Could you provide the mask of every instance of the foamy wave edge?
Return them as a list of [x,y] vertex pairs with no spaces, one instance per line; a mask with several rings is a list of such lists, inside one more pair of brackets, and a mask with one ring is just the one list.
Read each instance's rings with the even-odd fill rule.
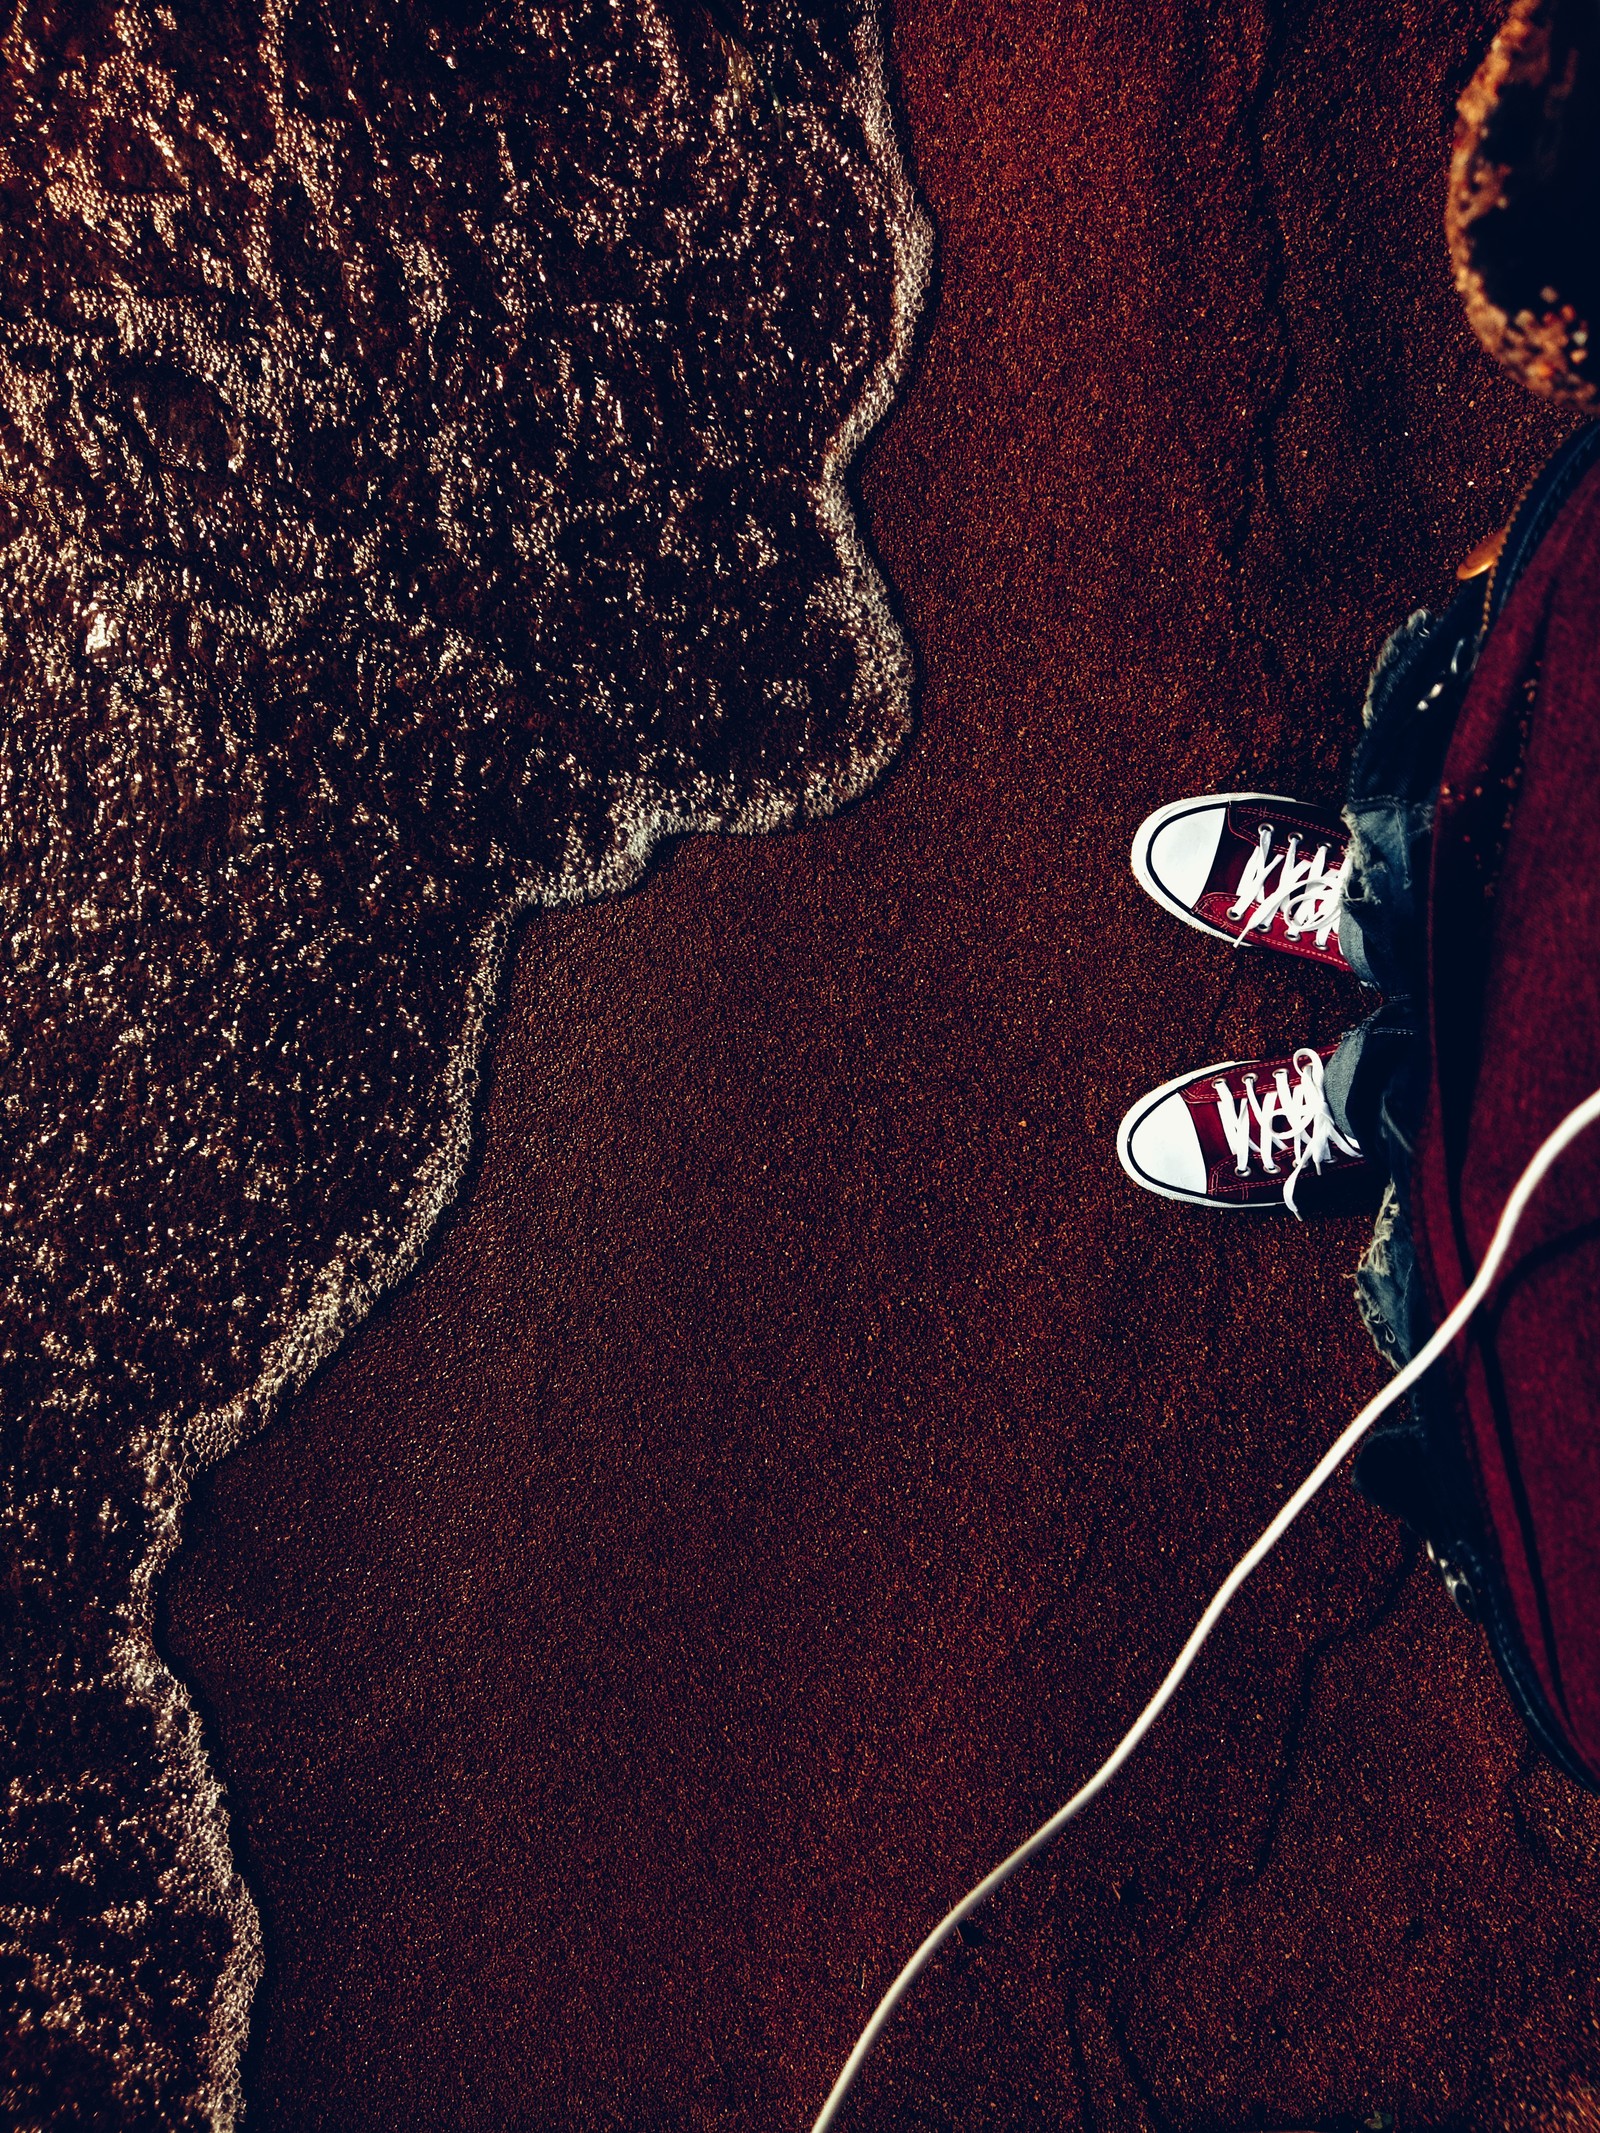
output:
[[855,699],[895,707],[879,748],[857,748],[843,777],[811,778],[797,804],[776,793],[738,808],[730,787],[701,779],[688,808],[642,778],[622,785],[611,812],[613,848],[597,867],[570,862],[559,876],[525,879],[473,941],[462,1039],[447,1067],[446,1130],[420,1167],[412,1191],[413,1220],[398,1243],[379,1251],[377,1229],[349,1232],[335,1249],[304,1315],[269,1351],[253,1384],[224,1407],[153,1431],[141,1452],[155,1539],[139,1569],[114,1664],[119,1685],[151,1711],[165,1776],[178,1800],[179,1868],[188,1889],[230,1926],[233,1949],[213,1996],[199,2109],[215,2133],[231,2133],[244,2114],[242,2064],[264,1958],[259,1911],[234,1861],[224,1786],[210,1762],[196,1705],[154,1646],[155,1602],[161,1578],[181,1543],[183,1516],[195,1479],[253,1435],[355,1331],[379,1300],[415,1270],[439,1221],[459,1194],[470,1160],[490,1026],[515,925],[530,912],[598,900],[636,885],[662,841],[694,833],[761,834],[824,818],[858,800],[886,771],[910,733],[914,659],[864,537],[847,485],[848,471],[908,373],[932,272],[933,226],[916,194],[896,129],[876,0],[863,0],[853,39],[857,65],[849,101],[871,151],[871,174],[883,191],[894,261],[891,342],[828,446],[812,500],[843,568],[845,585],[831,604],[862,648]]

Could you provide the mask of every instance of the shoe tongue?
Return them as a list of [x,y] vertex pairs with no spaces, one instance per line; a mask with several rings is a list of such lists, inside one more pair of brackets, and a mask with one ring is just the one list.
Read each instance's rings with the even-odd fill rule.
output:
[[[1193,1120],[1208,1174],[1213,1174],[1220,1163],[1233,1170],[1234,1158],[1223,1130],[1214,1084],[1220,1082],[1227,1086],[1236,1103],[1243,1100],[1245,1075],[1253,1070],[1246,1066],[1212,1076],[1183,1092]],[[1259,1171],[1259,1163],[1255,1161],[1256,1135],[1252,1125],[1252,1171]],[[1257,1087],[1262,1087],[1258,1076]]]
[[[1234,803],[1228,810],[1227,833],[1220,841],[1216,865],[1207,888],[1214,892],[1226,889],[1230,897],[1235,895],[1253,855],[1258,851],[1262,828],[1272,831],[1270,853],[1281,856],[1291,836],[1297,837],[1302,848],[1309,843],[1314,847],[1323,835],[1318,826],[1292,807],[1259,803]],[[1269,895],[1277,885],[1279,870],[1275,868],[1266,890]]]
[[[1207,896],[1225,896],[1230,903],[1236,898],[1246,870],[1258,848],[1263,826],[1272,831],[1270,853],[1281,860],[1291,837],[1297,839],[1297,866],[1325,847],[1327,868],[1336,868],[1344,856],[1345,840],[1342,830],[1315,815],[1295,808],[1259,803],[1237,803],[1228,810],[1227,833],[1221,838],[1217,859],[1207,886]],[[1274,866],[1263,893],[1270,897],[1280,885],[1281,866]],[[1275,916],[1274,925],[1280,924],[1282,913]]]

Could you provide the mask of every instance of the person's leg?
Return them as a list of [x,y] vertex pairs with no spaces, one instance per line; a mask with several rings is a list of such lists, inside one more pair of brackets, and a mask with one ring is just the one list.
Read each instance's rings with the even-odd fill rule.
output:
[[[1427,1096],[1426,913],[1431,835],[1443,758],[1474,661],[1483,610],[1482,584],[1468,584],[1437,620],[1417,613],[1390,638],[1374,670],[1351,768],[1344,817],[1351,834],[1352,861],[1341,910],[1340,943],[1351,969],[1383,996],[1374,1011],[1339,1044],[1324,1073],[1330,1112],[1388,1177],[1371,1238],[1353,1279],[1357,1308],[1380,1354],[1398,1370],[1424,1345],[1433,1328],[1412,1234],[1410,1198],[1414,1150]],[[1375,1430],[1356,1456],[1355,1481],[1363,1494],[1431,1540],[1458,1530],[1457,1478],[1443,1438],[1449,1421],[1434,1412],[1429,1398],[1413,1394],[1402,1417]],[[1462,1581],[1443,1563],[1452,1594],[1461,1602]]]
[[1344,816],[1351,838],[1351,862],[1342,897],[1339,938],[1346,962],[1362,982],[1383,995],[1376,1009],[1343,1039],[1325,1068],[1324,1089],[1335,1123],[1389,1176],[1371,1242],[1356,1275],[1357,1306],[1379,1350],[1399,1368],[1428,1333],[1407,1211],[1412,1152],[1426,1094],[1425,1039],[1420,1010],[1426,983],[1425,905],[1431,830],[1443,756],[1470,673],[1482,610],[1482,587],[1467,586],[1437,619],[1418,611],[1388,639],[1373,670],[1350,772]]

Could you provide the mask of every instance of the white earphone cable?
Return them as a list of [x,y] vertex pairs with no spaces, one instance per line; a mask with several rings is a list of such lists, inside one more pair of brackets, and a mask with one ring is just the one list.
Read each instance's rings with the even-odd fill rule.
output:
[[1381,1415],[1411,1388],[1454,1341],[1487,1295],[1533,1193],[1573,1140],[1600,1117],[1600,1089],[1568,1114],[1542,1143],[1511,1192],[1475,1279],[1425,1346],[1351,1422],[1227,1576],[1157,1690],[1098,1770],[1066,1803],[995,1868],[930,1931],[886,1991],[858,2039],[812,2128],[812,2133],[828,2133],[867,2056],[903,1996],[953,1931],[1027,1861],[1044,1848],[1098,1796],[1143,1740],[1177,1690],[1236,1593]]

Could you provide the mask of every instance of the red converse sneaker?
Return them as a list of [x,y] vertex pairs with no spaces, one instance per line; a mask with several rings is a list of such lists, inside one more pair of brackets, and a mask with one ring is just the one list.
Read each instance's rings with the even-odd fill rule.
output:
[[1210,1207],[1232,1209],[1285,1205],[1298,1216],[1297,1194],[1308,1165],[1318,1174],[1370,1172],[1356,1143],[1337,1130],[1323,1092],[1323,1066],[1336,1048],[1302,1046],[1288,1060],[1224,1062],[1182,1075],[1143,1096],[1125,1115],[1118,1130],[1117,1153],[1123,1168],[1134,1181],[1153,1193]]
[[1338,939],[1339,916],[1349,865],[1348,832],[1335,815],[1283,796],[1234,792],[1171,802],[1145,818],[1134,837],[1131,858],[1136,878],[1159,904],[1184,922],[1240,946],[1263,946],[1348,970]]

